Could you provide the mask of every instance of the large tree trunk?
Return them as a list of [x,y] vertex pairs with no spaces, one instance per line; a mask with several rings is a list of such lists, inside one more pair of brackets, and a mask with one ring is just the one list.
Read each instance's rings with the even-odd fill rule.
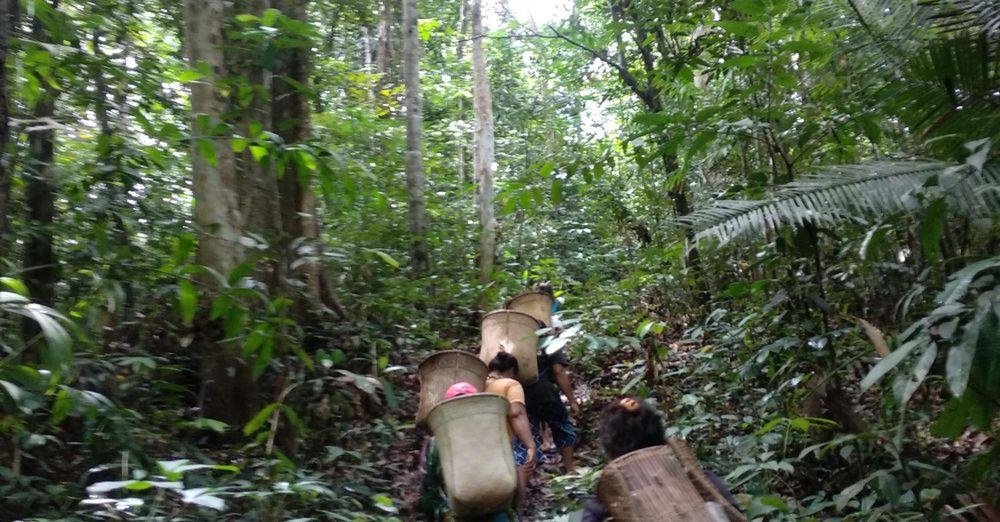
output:
[[477,205],[480,224],[479,279],[481,284],[486,285],[491,281],[495,262],[496,238],[496,223],[493,206],[494,200],[493,175],[494,151],[494,127],[492,109],[492,97],[484,50],[481,5],[483,0],[473,0],[472,14],[473,34],[472,54],[473,58],[473,87],[475,122],[474,167],[477,190]]
[[[310,302],[300,300],[297,305],[299,313],[303,315],[323,309],[330,309],[342,319],[347,319],[346,311],[334,292],[332,282],[323,271],[316,195],[312,188],[312,172],[298,172],[295,162],[286,161],[286,170],[277,182],[281,203],[281,219],[285,254],[297,268],[292,273],[303,285]],[[308,141],[310,133],[310,109],[307,96],[300,86],[310,85],[308,53],[311,47],[307,45],[279,49],[272,89],[272,110],[273,126],[286,145]],[[274,0],[273,7],[291,19],[307,24],[307,0]]]
[[[282,230],[278,185],[270,157],[265,157],[263,162],[255,160],[249,148],[236,155],[236,174],[238,179],[239,203],[244,222],[244,232],[256,241],[263,241],[268,246],[260,253],[268,253],[256,263],[255,279],[265,285],[272,296],[283,292],[284,271],[279,250],[281,242]],[[253,91],[253,95],[247,98],[241,97],[235,92],[231,95],[230,104],[236,119],[235,125],[239,133],[248,140],[256,140],[255,130],[273,131],[270,94],[272,85],[272,71],[264,69],[261,51],[256,40],[252,39],[246,42],[229,42],[226,58],[234,75],[242,79]],[[244,13],[260,16],[270,6],[268,0],[248,0],[232,10],[234,15]]]
[[13,155],[10,146],[10,133],[9,129],[10,113],[10,105],[8,96],[7,59],[10,39],[15,27],[18,16],[19,0],[0,0],[0,261],[4,260],[6,254],[9,250],[6,239],[9,231],[10,216],[11,186]]
[[[198,236],[197,262],[222,274],[227,274],[243,260],[242,235],[234,156],[228,136],[217,132],[227,105],[216,83],[227,76],[223,52],[224,10],[222,0],[185,0],[185,42],[191,69],[200,69],[198,64],[204,64],[212,74],[191,84],[192,133],[192,159],[195,204],[194,223]],[[212,330],[206,324],[202,343],[205,347],[202,370],[202,384],[203,416],[238,425],[246,421],[252,413],[253,379],[249,368],[240,356],[239,347],[232,343],[222,343],[217,333],[214,339],[205,338]],[[202,279],[209,288],[215,284],[214,278],[208,277]]]
[[417,0],[404,0],[403,6],[404,56],[404,73],[407,139],[406,162],[406,180],[409,215],[409,229],[411,236],[411,260],[414,275],[424,274],[428,269],[429,260],[425,236],[427,227],[427,216],[424,195],[425,182],[423,169],[421,136],[422,132],[422,113],[419,68],[420,50],[417,29]]
[[[59,272],[53,246],[53,224],[55,216],[54,128],[52,124],[55,96],[47,87],[43,87],[32,109],[33,121],[28,128],[29,144],[29,154],[25,170],[27,180],[26,195],[28,213],[27,220],[27,237],[25,241],[23,264],[24,268],[24,281],[34,302],[52,306],[55,300],[55,285]],[[48,31],[37,17],[32,22],[32,37],[36,42],[45,43],[49,41]],[[37,322],[26,320],[23,324],[24,341],[30,342],[37,337],[40,331]],[[29,360],[38,360],[40,352],[36,347],[41,344],[33,344],[27,353]]]

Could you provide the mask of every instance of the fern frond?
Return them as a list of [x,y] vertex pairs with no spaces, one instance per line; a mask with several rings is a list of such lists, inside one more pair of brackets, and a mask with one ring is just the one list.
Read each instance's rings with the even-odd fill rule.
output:
[[890,162],[832,167],[818,174],[812,175],[782,186],[768,199],[751,201],[741,200],[717,201],[711,206],[678,219],[681,224],[696,231],[695,242],[712,236],[724,244],[736,239],[756,237],[784,226],[802,226],[807,222],[835,223],[856,216],[883,216],[915,207],[918,203],[913,194],[924,186],[933,175],[938,177],[938,184],[949,195],[956,209],[968,215],[990,215],[1000,212],[1000,198],[997,191],[983,189],[1000,185],[1000,168],[990,167],[980,170],[934,162]]

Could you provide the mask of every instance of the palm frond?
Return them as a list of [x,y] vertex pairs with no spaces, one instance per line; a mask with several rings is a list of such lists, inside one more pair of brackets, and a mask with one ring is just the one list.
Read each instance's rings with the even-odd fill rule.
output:
[[995,37],[1000,34],[1000,3],[996,0],[923,0],[920,4],[936,11],[931,17],[933,21],[935,28],[942,32],[969,31],[981,33],[989,39],[995,41]]
[[968,215],[992,215],[1000,212],[1000,198],[996,190],[985,190],[1000,185],[1000,168],[989,166],[981,170],[937,162],[917,161],[901,161],[831,167],[820,173],[812,175],[782,186],[769,198],[762,200],[721,200],[708,207],[678,219],[681,225],[695,230],[695,242],[712,236],[724,244],[736,239],[757,237],[785,226],[802,226],[807,222],[835,223],[856,216],[883,216],[918,206],[915,193],[926,185],[931,177],[936,176],[938,186],[945,190],[957,210]]
[[921,141],[953,135],[955,139],[938,144],[945,148],[972,139],[1000,136],[1000,62],[996,34],[1000,27],[1000,0],[817,0],[811,14],[838,32],[843,39],[842,47],[852,58],[859,96],[873,97],[891,114],[895,115]]

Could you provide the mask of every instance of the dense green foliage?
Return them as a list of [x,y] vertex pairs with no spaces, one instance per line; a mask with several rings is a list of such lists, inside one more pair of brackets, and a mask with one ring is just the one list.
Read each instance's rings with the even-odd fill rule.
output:
[[[1000,228],[1000,168],[994,163],[1000,131],[1000,12],[988,1],[726,0],[576,0],[565,19],[539,25],[498,10],[486,39],[496,124],[498,253],[492,284],[477,283],[478,247],[472,169],[472,82],[467,1],[426,0],[419,3],[429,270],[415,275],[409,261],[399,2],[367,0],[309,3],[305,21],[288,12],[249,4],[225,13],[225,50],[231,73],[218,81],[228,110],[207,138],[190,130],[204,123],[190,108],[191,86],[213,76],[186,61],[182,2],[129,0],[1,1],[14,8],[4,65],[10,127],[0,177],[0,246],[0,519],[106,518],[374,520],[411,517],[421,433],[413,424],[416,363],[432,350],[476,347],[480,301],[496,304],[536,281],[550,280],[564,299],[577,381],[588,391],[581,431],[591,436],[602,403],[622,393],[650,397],[667,416],[670,434],[688,438],[706,464],[721,471],[750,516],[772,519],[925,519],[1000,499]],[[199,265],[192,157],[218,164],[214,142],[237,154],[238,186],[250,185],[252,172],[297,182],[317,195],[318,237],[289,237],[248,227],[240,241],[245,258],[228,274]],[[207,417],[205,360],[219,347],[247,363],[252,386],[242,390],[247,416]],[[298,121],[264,121],[259,101],[285,88],[308,101],[308,137],[297,141],[285,136]],[[536,508],[552,516],[577,508],[601,459],[585,449],[582,472],[555,480],[556,501]],[[308,84],[283,71],[297,50],[308,50]],[[39,140],[50,130],[55,138],[51,175],[39,162]],[[300,268],[319,265],[328,284],[315,296]],[[34,267],[38,246],[50,241],[54,263]],[[241,201],[249,223],[263,209]],[[266,82],[241,72],[263,70]]]

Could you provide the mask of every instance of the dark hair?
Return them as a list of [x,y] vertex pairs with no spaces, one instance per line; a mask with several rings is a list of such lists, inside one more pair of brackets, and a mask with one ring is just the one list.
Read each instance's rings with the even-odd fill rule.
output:
[[519,367],[517,358],[510,354],[505,352],[499,352],[490,362],[488,366],[489,371],[493,372],[504,373],[512,369],[516,375],[519,371]]
[[608,459],[612,460],[626,454],[643,448],[665,444],[666,440],[663,421],[659,413],[653,408],[644,402],[633,398],[625,398],[614,402],[603,409],[600,425],[600,442]]

